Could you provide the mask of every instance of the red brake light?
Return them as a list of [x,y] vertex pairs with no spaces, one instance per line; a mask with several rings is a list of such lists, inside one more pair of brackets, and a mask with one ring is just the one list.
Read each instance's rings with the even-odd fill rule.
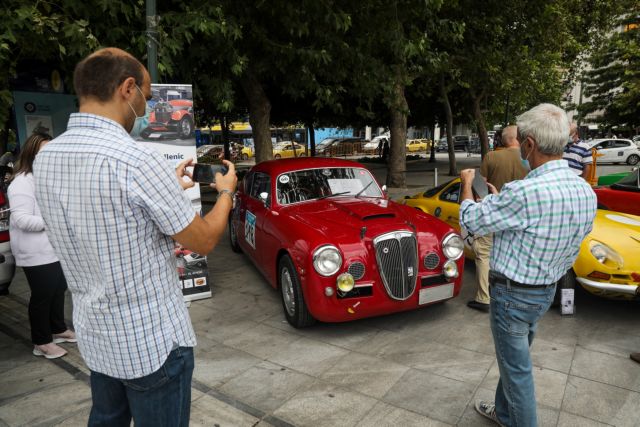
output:
[[611,276],[609,274],[597,271],[594,271],[588,275],[588,277],[596,279],[607,280],[609,280]]

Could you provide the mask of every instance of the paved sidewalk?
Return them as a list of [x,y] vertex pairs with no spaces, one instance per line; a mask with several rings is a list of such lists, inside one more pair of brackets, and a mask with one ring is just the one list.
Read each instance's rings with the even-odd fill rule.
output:
[[[474,292],[474,263],[467,262],[461,295],[452,301],[415,311],[341,324],[320,324],[304,330],[292,329],[284,319],[279,294],[269,286],[243,255],[232,253],[225,238],[209,258],[213,287],[213,298],[193,302],[189,309],[198,339],[194,377],[191,425],[198,426],[485,426],[492,425],[473,411],[475,398],[491,399],[499,377],[487,315],[465,307]],[[577,315],[563,318],[554,310],[545,315],[532,349],[540,426],[640,426],[640,365],[629,360],[629,352],[640,351],[640,303],[605,301],[578,290],[576,297]],[[87,370],[74,345],[64,344],[70,354],[53,362],[32,356],[26,305],[29,293],[23,273],[19,268],[9,297],[0,297],[0,426],[43,425],[85,426],[91,405]],[[432,186],[432,178],[421,172],[408,172],[408,194]],[[378,180],[384,171],[373,168]],[[422,169],[422,162],[409,168]],[[71,302],[66,307],[70,319]]]

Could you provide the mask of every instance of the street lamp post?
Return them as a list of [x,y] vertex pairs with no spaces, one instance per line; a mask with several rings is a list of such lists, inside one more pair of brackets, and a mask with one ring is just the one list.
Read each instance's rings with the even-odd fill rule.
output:
[[158,17],[156,14],[156,0],[146,0],[146,33],[147,55],[147,66],[152,83],[158,83],[158,66],[157,57],[158,35],[157,31]]

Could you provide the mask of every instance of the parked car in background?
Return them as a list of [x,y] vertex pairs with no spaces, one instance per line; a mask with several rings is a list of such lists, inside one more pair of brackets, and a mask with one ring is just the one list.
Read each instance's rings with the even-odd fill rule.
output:
[[626,163],[630,165],[636,165],[640,160],[640,150],[633,141],[626,139],[595,139],[587,142],[590,148],[595,148],[599,155],[596,160],[598,164],[605,163]]
[[406,151],[409,152],[415,152],[426,151],[430,146],[430,141],[427,139],[414,139],[410,140],[407,140],[406,145]]
[[306,147],[302,145],[295,142],[289,141],[283,141],[275,144],[273,148],[273,156],[275,159],[295,157],[306,157],[307,153]]
[[8,293],[8,289],[15,274],[15,259],[11,251],[10,243],[9,228],[10,209],[6,195],[7,194],[0,190],[0,295]]
[[[454,141],[454,151],[466,151],[468,145],[470,141],[470,137],[465,135],[457,135],[453,137]],[[437,151],[448,151],[448,145],[447,138],[445,137],[440,139],[437,147]]]
[[382,142],[381,149],[385,142],[390,143],[389,136],[380,135],[373,138],[371,141],[367,142],[365,140],[363,147],[363,151],[368,154],[374,154],[379,155],[378,148],[380,143]]
[[460,292],[463,263],[463,243],[458,233],[450,226],[434,217],[390,201],[368,170],[358,163],[340,159],[318,158],[299,158],[263,162],[253,167],[239,186],[229,221],[230,244],[234,251],[243,252],[266,278],[270,285],[279,290],[286,320],[296,328],[308,326],[316,321],[341,322],[419,308],[455,297]]
[[[565,277],[565,287],[573,287],[576,280],[589,292],[601,296],[614,299],[640,299],[640,256],[638,256],[640,245],[640,217],[628,214],[598,209],[592,231],[582,242],[578,257],[572,269]],[[464,230],[460,230],[459,219],[459,203],[460,179],[456,178],[437,187],[401,200],[404,204],[439,218],[461,232],[465,245],[465,254],[470,258],[475,258],[471,246],[474,238]]]
[[316,154],[320,156],[330,157],[335,156],[344,156],[351,155],[363,152],[364,141],[362,139],[353,137],[347,138],[334,138],[327,140],[323,140],[316,148]]
[[[613,211],[622,212],[634,215],[640,215],[640,171],[636,169],[625,177],[610,185],[593,188],[598,198],[598,204],[601,209],[605,209]],[[640,245],[638,249],[640,255]]]

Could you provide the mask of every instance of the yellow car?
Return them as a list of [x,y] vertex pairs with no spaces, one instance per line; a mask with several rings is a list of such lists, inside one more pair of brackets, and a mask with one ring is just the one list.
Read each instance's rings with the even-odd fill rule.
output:
[[429,143],[430,141],[426,139],[414,139],[412,140],[407,140],[406,147],[406,151],[408,152],[412,152],[425,151],[430,147]]
[[[273,151],[273,156],[275,159],[295,157],[302,157],[306,156],[306,147],[298,143],[289,141],[278,143],[278,144],[274,146]],[[295,152],[293,151],[295,147]]]
[[[571,281],[576,280],[586,290],[595,295],[615,299],[640,299],[640,236],[640,216],[604,210],[598,210],[591,233],[583,240],[578,257],[573,266],[572,273],[567,275],[567,280]],[[438,217],[460,231],[465,243],[465,254],[471,259],[475,259],[471,247],[472,237],[464,230],[460,230],[459,219],[459,206],[460,179],[456,178],[437,187],[404,199],[398,202],[415,208]]]
[[252,157],[254,156],[253,149],[253,147],[249,146],[243,146],[242,150],[241,151],[241,156],[242,160],[247,160]]

